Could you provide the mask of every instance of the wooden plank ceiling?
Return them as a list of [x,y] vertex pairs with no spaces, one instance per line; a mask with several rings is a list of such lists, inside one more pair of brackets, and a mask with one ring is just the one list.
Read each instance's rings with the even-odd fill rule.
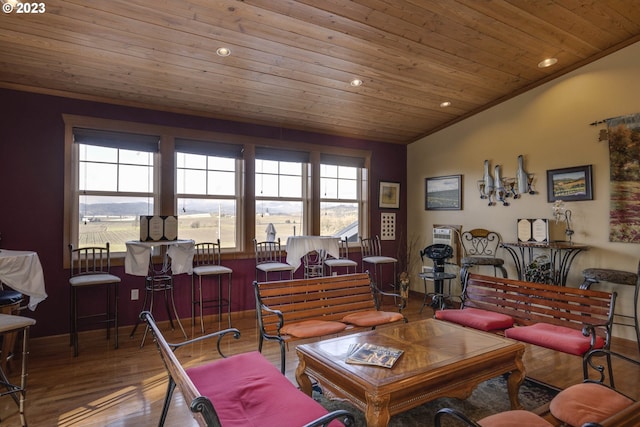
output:
[[[44,0],[45,13],[18,14],[15,10],[0,17],[0,87],[4,87],[162,110],[403,144],[408,143],[640,40],[640,2],[635,0],[187,0],[173,1],[143,0]],[[549,68],[536,67],[546,57],[556,57],[559,63]],[[216,56],[216,49],[223,46],[232,50],[228,57]],[[354,77],[364,81],[358,88],[349,84]],[[446,100],[452,104],[445,109],[439,105]]]

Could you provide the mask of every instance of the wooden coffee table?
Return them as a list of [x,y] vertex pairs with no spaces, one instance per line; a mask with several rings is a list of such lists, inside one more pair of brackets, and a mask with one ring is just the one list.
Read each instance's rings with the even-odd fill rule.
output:
[[[508,393],[512,409],[522,409],[518,397],[519,388],[525,376],[522,358],[525,348],[524,344],[494,334],[482,332],[434,319],[426,319],[395,327],[391,326],[369,331],[297,346],[299,364],[296,370],[296,380],[303,391],[309,395],[313,392],[310,377],[318,381],[327,397],[348,400],[365,413],[368,427],[387,426],[391,415],[403,412],[440,397],[467,398],[479,383],[505,373],[510,373],[508,380]],[[392,368],[347,364],[345,360],[350,345],[364,342],[401,349],[405,352]]]

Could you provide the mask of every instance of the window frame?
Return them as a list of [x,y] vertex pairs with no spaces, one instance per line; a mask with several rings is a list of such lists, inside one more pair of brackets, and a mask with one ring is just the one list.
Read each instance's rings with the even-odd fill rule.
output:
[[[308,213],[309,199],[309,186],[307,183],[310,172],[309,163],[302,161],[276,160],[261,158],[257,154],[253,162],[257,165],[259,161],[268,161],[277,162],[277,172],[258,172],[257,166],[254,176],[254,181],[256,189],[254,196],[256,204],[256,209],[254,215],[254,220],[257,226],[258,218],[258,205],[262,202],[269,202],[274,201],[299,203],[302,208],[302,228],[297,235],[309,234],[310,225],[308,219],[310,217]],[[259,187],[257,183],[258,174],[274,176],[278,182],[277,187],[277,195],[258,195],[257,191]],[[300,196],[285,196],[281,195],[281,178],[290,176],[300,177]],[[300,175],[293,175],[282,170],[282,162],[291,163],[295,163],[300,165]],[[256,229],[255,238],[259,241],[265,240],[263,231]],[[286,246],[286,240],[281,243]],[[280,232],[280,236],[284,235]]]
[[[235,213],[236,222],[235,226],[234,237],[235,244],[233,247],[225,246],[222,241],[221,251],[226,252],[235,252],[239,251],[242,245],[241,238],[242,234],[240,231],[242,217],[238,214],[242,211],[241,207],[243,196],[242,175],[244,159],[240,158],[234,158],[211,154],[197,153],[189,153],[176,147],[174,154],[176,158],[176,164],[174,171],[176,175],[175,206],[176,215],[180,216],[180,209],[179,202],[180,198],[189,199],[216,200],[230,200],[234,201],[236,206]],[[177,175],[179,169],[177,159],[179,153],[201,155],[208,157],[223,157],[233,159],[235,168],[234,171],[234,195],[227,195],[209,194],[183,193],[179,192],[177,183],[178,179]],[[203,169],[208,173],[216,169],[208,169],[208,158],[207,161],[207,169]]]
[[[363,220],[362,210],[365,209],[362,204],[363,196],[362,185],[365,175],[364,168],[356,166],[325,163],[321,161],[320,166],[320,179],[322,182],[322,166],[333,166],[337,168],[337,173],[335,178],[325,177],[325,179],[335,179],[336,183],[336,197],[325,197],[322,193],[322,186],[320,189],[321,193],[319,199],[319,204],[321,207],[323,203],[345,203],[356,204],[358,208],[358,236],[362,234],[360,225]],[[340,198],[340,181],[347,180],[347,178],[340,178],[340,167],[354,167],[356,170],[356,176],[354,180],[356,185],[356,193],[355,198],[352,199]],[[347,242],[347,245],[354,246],[354,242]]]

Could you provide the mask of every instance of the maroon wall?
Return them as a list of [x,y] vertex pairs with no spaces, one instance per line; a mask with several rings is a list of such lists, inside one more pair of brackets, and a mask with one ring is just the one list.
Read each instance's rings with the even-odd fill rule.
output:
[[[45,336],[67,333],[69,328],[69,300],[68,273],[62,266],[63,254],[66,249],[63,245],[64,129],[62,114],[71,114],[253,136],[339,146],[369,150],[373,152],[370,176],[371,235],[380,234],[380,211],[377,206],[379,180],[401,182],[401,208],[397,212],[397,231],[406,230],[406,146],[397,145],[284,129],[141,109],[0,89],[2,112],[0,116],[0,248],[37,251],[43,267],[48,297],[34,312],[26,311],[24,315],[34,317],[38,322],[32,330],[32,336]],[[255,276],[254,259],[228,261],[227,265],[234,270],[233,311],[248,309],[255,307],[251,284]],[[143,288],[142,278],[125,275],[123,267],[115,267],[112,272],[123,278],[120,293],[120,325],[133,325],[143,301],[130,301],[130,288]],[[190,277],[186,275],[176,278],[176,299],[180,316],[184,319],[190,317]],[[101,303],[102,293],[88,296],[83,303],[89,309]],[[384,241],[383,252],[390,255],[396,255],[395,241]],[[158,310],[156,316],[161,320],[167,318]]]

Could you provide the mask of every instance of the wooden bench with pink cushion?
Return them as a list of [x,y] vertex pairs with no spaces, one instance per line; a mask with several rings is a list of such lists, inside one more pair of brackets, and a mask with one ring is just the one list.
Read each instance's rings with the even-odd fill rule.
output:
[[460,309],[451,309],[436,311],[435,318],[486,331],[499,332],[509,338],[580,356],[595,348],[609,348],[616,296],[616,292],[593,291],[563,286],[559,286],[474,274],[469,274],[463,294],[463,301]]
[[[221,339],[228,333],[239,339],[240,332],[233,328],[223,330],[177,344],[168,344],[157,326],[150,312],[146,311],[140,314],[141,320],[146,321],[154,337],[168,374],[168,386],[159,425],[164,426],[173,392],[177,385],[199,426],[247,427],[245,426],[311,427],[329,426],[334,427],[354,425],[355,421],[352,415],[347,411],[341,410],[329,412],[317,402],[294,386],[278,369],[257,351],[225,357],[220,350]],[[183,367],[174,353],[177,349],[187,345],[215,338],[219,355],[216,360],[193,366]],[[188,421],[184,421],[181,425],[186,425]]]
[[370,328],[400,321],[407,321],[400,311],[406,305],[401,295],[393,295],[398,303],[398,313],[378,310],[377,296],[380,292],[371,281],[369,273],[358,273],[333,276],[327,276],[311,278],[265,282],[254,282],[258,321],[260,330],[259,351],[261,351],[264,340],[275,340],[279,342],[281,350],[281,372],[285,372],[286,343],[297,340],[322,337],[365,328]]

